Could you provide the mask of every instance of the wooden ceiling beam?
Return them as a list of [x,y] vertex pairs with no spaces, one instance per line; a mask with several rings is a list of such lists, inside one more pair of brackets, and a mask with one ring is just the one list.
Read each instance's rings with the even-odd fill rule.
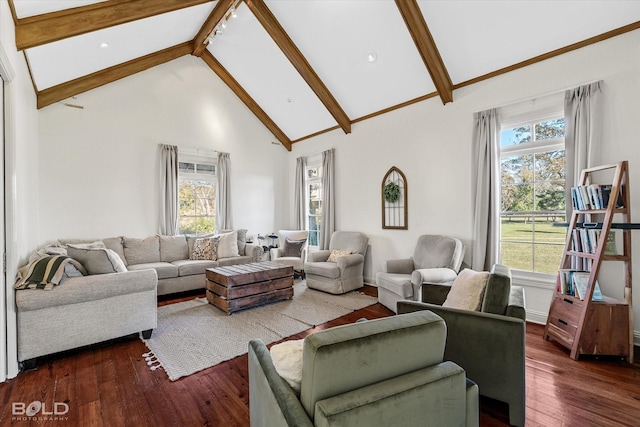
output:
[[291,141],[284,133],[262,109],[258,104],[242,87],[212,54],[208,50],[204,50],[201,57],[204,61],[251,111],[265,126],[283,145],[290,152],[292,148]]
[[111,0],[90,5],[25,18],[17,19],[15,31],[17,49],[21,50],[31,48],[48,43],[129,22],[209,2],[213,0]]
[[78,94],[101,86],[159,65],[189,54],[192,52],[192,42],[190,41],[117,65],[37,92],[37,108],[39,109]]
[[443,104],[453,101],[453,87],[452,82],[422,13],[416,0],[395,0],[399,10],[430,75]]
[[334,97],[287,34],[283,28],[269,9],[263,0],[245,0],[245,3],[281,50],[301,76],[307,83],[337,122],[342,129],[347,134],[351,132],[351,121]]
[[233,7],[235,0],[219,0],[212,12],[202,26],[194,39],[193,54],[195,56],[200,56],[206,47],[207,45],[206,40],[219,22],[225,17],[229,10],[229,9]]

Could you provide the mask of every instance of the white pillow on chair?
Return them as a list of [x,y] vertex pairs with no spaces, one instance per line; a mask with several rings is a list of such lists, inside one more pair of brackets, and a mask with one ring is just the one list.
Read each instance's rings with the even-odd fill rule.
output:
[[478,272],[468,269],[464,269],[455,279],[445,301],[442,306],[445,307],[471,311],[479,311],[481,308],[486,287],[489,277],[490,272]]

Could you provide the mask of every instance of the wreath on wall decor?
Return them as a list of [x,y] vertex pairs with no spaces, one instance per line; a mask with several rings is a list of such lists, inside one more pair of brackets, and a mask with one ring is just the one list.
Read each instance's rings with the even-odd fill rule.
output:
[[383,190],[385,200],[390,203],[394,203],[399,199],[400,193],[400,188],[397,184],[393,182],[388,182],[384,187],[384,192]]

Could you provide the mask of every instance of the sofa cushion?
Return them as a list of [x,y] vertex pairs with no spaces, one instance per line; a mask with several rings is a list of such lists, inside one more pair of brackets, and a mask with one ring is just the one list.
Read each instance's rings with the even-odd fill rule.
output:
[[464,269],[455,279],[445,301],[442,306],[446,307],[472,311],[479,311],[481,307],[488,279],[489,279],[489,272],[478,272],[468,269]]
[[160,262],[160,251],[159,238],[156,236],[152,236],[145,239],[123,237],[124,250],[124,254],[127,260],[127,265],[132,265],[149,263]]
[[376,277],[376,282],[377,286],[386,289],[394,294],[398,295],[402,298],[413,298],[413,287],[410,280],[410,276],[406,274],[377,272]]
[[172,262],[178,260],[185,260],[189,258],[189,252],[186,237],[183,235],[170,236],[164,235],[159,235],[160,255],[160,261],[165,262]]
[[[207,268],[214,268],[220,265],[218,261],[210,260],[179,260],[171,263],[177,267],[179,276],[187,276],[199,274],[204,274]],[[203,286],[204,288],[204,281]]]
[[307,262],[304,266],[306,276],[307,275],[315,275],[322,276],[327,278],[334,279],[340,278],[340,271],[336,263],[332,262]]
[[159,262],[154,262],[150,263],[145,263],[133,265],[129,265],[128,269],[132,271],[138,270],[153,269],[156,271],[158,279],[161,279],[178,277],[179,271],[177,266],[171,263]]
[[95,247],[91,248],[81,244],[79,245],[69,244],[67,247],[67,255],[80,262],[90,275],[97,274],[104,274],[124,272],[128,270],[123,261],[117,253],[111,249]]
[[251,257],[247,256],[235,256],[237,257],[225,258],[218,258],[217,262],[219,263],[219,266],[225,266],[241,264],[250,263],[251,261]]
[[218,258],[226,258],[235,257],[239,256],[238,243],[238,235],[236,231],[232,231],[232,232],[219,235],[219,241],[217,250]]

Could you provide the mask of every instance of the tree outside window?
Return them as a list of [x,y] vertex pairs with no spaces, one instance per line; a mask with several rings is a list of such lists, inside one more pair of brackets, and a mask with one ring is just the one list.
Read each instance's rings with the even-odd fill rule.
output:
[[501,130],[501,209],[500,262],[514,269],[542,273],[554,274],[557,270],[566,238],[566,229],[553,226],[553,222],[565,222],[565,182],[564,119],[559,118],[550,120],[528,123]]
[[203,234],[215,232],[215,164],[211,163],[183,162],[179,162],[179,232],[182,234]]

